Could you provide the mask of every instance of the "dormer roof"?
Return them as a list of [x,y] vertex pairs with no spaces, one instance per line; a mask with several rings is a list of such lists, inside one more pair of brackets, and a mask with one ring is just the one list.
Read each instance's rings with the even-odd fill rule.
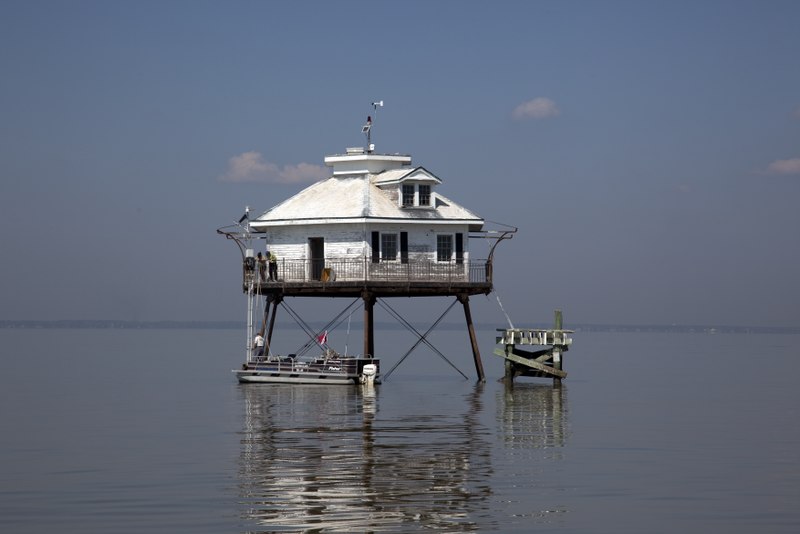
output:
[[385,171],[375,176],[375,183],[382,186],[396,184],[412,180],[419,183],[441,184],[442,180],[423,167],[419,166],[410,170],[404,169]]

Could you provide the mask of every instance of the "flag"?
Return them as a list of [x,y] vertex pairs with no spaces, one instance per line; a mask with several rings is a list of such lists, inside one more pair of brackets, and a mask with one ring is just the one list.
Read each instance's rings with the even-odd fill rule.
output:
[[325,345],[327,342],[328,333],[327,330],[317,335],[316,339],[319,345]]

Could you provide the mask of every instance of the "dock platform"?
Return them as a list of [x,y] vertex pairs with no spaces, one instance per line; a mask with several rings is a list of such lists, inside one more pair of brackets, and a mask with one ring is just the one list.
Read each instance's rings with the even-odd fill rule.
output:
[[[499,334],[496,339],[497,344],[503,345],[503,348],[496,348],[493,353],[505,359],[505,379],[512,382],[515,377],[522,376],[552,378],[556,384],[568,375],[563,369],[563,353],[568,351],[573,339],[569,336],[575,331],[561,328],[562,324],[561,313],[558,309],[555,313],[556,319],[556,328],[550,329],[528,328],[518,328],[498,329]],[[519,345],[539,346],[544,348],[536,350],[527,350],[516,347]]]

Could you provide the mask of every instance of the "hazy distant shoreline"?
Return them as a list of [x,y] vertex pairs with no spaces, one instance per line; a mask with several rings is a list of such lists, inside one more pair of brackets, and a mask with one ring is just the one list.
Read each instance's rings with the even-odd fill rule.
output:
[[[1,320],[0,329],[227,329],[245,329],[245,321],[138,321],[104,320]],[[580,332],[654,332],[699,333],[778,334],[800,334],[800,327],[731,326],[727,325],[646,325],[618,324],[566,324],[566,328]],[[376,322],[376,330],[403,330],[403,326],[398,323]],[[441,323],[437,328],[441,330],[460,330],[465,328],[464,323]],[[479,330],[494,330],[505,326],[501,324],[494,325],[476,325]],[[297,325],[292,323],[277,323],[278,328],[300,329]],[[520,326],[538,328],[551,328],[549,324],[519,325]],[[361,328],[362,324],[354,322],[353,327]],[[323,324],[312,323],[311,325],[322,328]]]

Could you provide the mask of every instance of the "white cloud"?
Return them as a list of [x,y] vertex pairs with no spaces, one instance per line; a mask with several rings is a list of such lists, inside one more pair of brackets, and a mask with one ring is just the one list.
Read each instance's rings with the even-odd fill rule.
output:
[[771,163],[767,168],[767,172],[773,174],[800,174],[800,158],[790,158],[792,159],[778,160]]
[[539,119],[556,116],[560,115],[560,111],[554,101],[548,98],[542,97],[538,97],[531,100],[524,102],[516,107],[512,113],[512,117],[516,120]]
[[322,166],[305,163],[294,165],[286,165],[281,168],[276,164],[266,161],[261,153],[254,151],[249,151],[232,157],[229,159],[227,172],[219,177],[220,181],[241,183],[246,182],[276,183],[283,184],[313,182],[329,176],[329,172]]
[[331,174],[326,168],[318,165],[303,163],[296,165],[290,165],[284,166],[280,173],[280,183],[295,183],[316,181],[327,177]]

